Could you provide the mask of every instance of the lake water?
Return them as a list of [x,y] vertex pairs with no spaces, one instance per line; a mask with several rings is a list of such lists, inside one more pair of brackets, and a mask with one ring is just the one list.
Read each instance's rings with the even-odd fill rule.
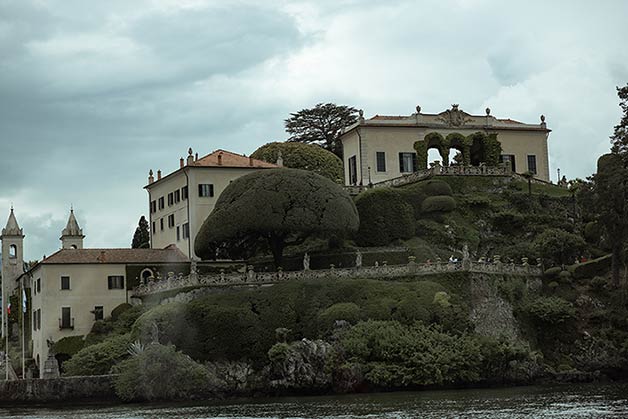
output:
[[148,404],[61,406],[0,408],[0,419],[11,418],[54,419],[204,419],[222,418],[243,419],[272,418],[319,418],[334,419],[367,418],[483,418],[497,419],[534,418],[628,418],[628,384],[580,385],[544,386],[493,389],[384,393],[337,396],[233,400],[209,404]]

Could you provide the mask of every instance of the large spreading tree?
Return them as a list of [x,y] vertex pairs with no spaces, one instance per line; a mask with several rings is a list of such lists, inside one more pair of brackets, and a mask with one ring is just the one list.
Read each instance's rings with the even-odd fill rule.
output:
[[134,234],[132,241],[132,248],[150,248],[150,242],[149,225],[147,221],[144,216],[141,216]]
[[282,265],[283,253],[286,246],[303,242],[311,234],[341,234],[357,230],[359,223],[358,213],[352,199],[342,187],[330,180],[312,172],[296,169],[280,168],[259,171],[239,178],[231,182],[220,196],[214,209],[202,225],[195,242],[195,253],[203,259],[212,259],[216,257],[216,250],[224,247],[225,242],[231,247],[254,246],[261,240],[266,242],[273,256],[277,268]]
[[597,172],[594,178],[595,184],[596,202],[599,212],[599,223],[603,228],[607,242],[612,250],[612,281],[615,286],[619,286],[623,250],[628,237],[628,106],[628,85],[617,89],[620,100],[620,105],[623,114],[619,124],[615,126],[614,133],[611,137],[612,146],[611,153],[601,156],[598,160]]
[[280,153],[285,167],[312,171],[313,172],[328,178],[337,183],[343,184],[344,180],[343,164],[340,158],[331,152],[315,144],[307,144],[296,142],[273,142],[264,145],[257,149],[250,157],[272,163],[276,163]]
[[324,104],[320,103],[313,108],[307,109],[303,109],[295,113],[291,113],[289,118],[285,120],[285,126],[286,130],[290,135],[288,141],[317,144],[330,151],[342,159],[342,145],[339,139],[341,133],[344,128],[358,121],[358,111],[353,107],[328,103]]

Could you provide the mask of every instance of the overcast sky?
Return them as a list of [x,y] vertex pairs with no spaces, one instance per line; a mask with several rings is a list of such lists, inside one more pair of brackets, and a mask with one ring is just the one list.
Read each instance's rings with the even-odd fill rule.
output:
[[609,137],[620,116],[615,87],[628,82],[627,1],[525,1],[513,2],[481,0],[363,1],[290,1],[77,0],[0,0],[0,223],[4,224],[12,202],[26,235],[25,259],[37,259],[60,248],[58,239],[72,204],[90,247],[128,247],[139,216],[147,212],[147,193],[143,190],[149,169],[175,170],[189,146],[202,155],[220,147],[247,155],[266,142],[286,139],[282,124],[288,113],[326,101],[363,108],[367,117],[376,114],[408,115],[420,104],[424,112],[437,113],[458,102],[466,112],[482,114],[488,105],[496,117],[538,123],[540,114],[545,114],[550,128],[550,155],[552,180],[558,167],[568,178],[589,176],[595,169],[596,158],[609,149]]

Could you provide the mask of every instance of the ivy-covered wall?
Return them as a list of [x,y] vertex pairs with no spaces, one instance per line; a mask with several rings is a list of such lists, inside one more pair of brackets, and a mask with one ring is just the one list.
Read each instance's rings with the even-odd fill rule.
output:
[[463,165],[468,166],[483,163],[489,166],[498,166],[502,150],[501,145],[495,133],[488,135],[482,132],[478,132],[465,136],[457,132],[451,133],[444,137],[439,133],[435,132],[431,132],[426,135],[423,140],[419,140],[414,143],[414,148],[417,154],[418,163],[417,167],[419,170],[427,168],[428,161],[428,150],[432,148],[436,148],[441,156],[443,166],[449,166],[449,152],[453,148],[461,152],[463,160]]

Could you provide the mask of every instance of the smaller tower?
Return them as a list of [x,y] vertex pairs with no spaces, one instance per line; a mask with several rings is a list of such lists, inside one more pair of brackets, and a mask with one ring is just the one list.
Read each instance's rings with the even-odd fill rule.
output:
[[24,273],[23,244],[24,234],[15,217],[13,207],[11,210],[6,226],[2,231],[0,238],[2,242],[2,288],[6,299],[11,295],[16,286],[16,279]]
[[62,249],[82,249],[84,236],[82,230],[79,226],[74,214],[73,209],[71,209],[70,213],[66,227],[62,230],[62,234],[60,238],[62,245]]

